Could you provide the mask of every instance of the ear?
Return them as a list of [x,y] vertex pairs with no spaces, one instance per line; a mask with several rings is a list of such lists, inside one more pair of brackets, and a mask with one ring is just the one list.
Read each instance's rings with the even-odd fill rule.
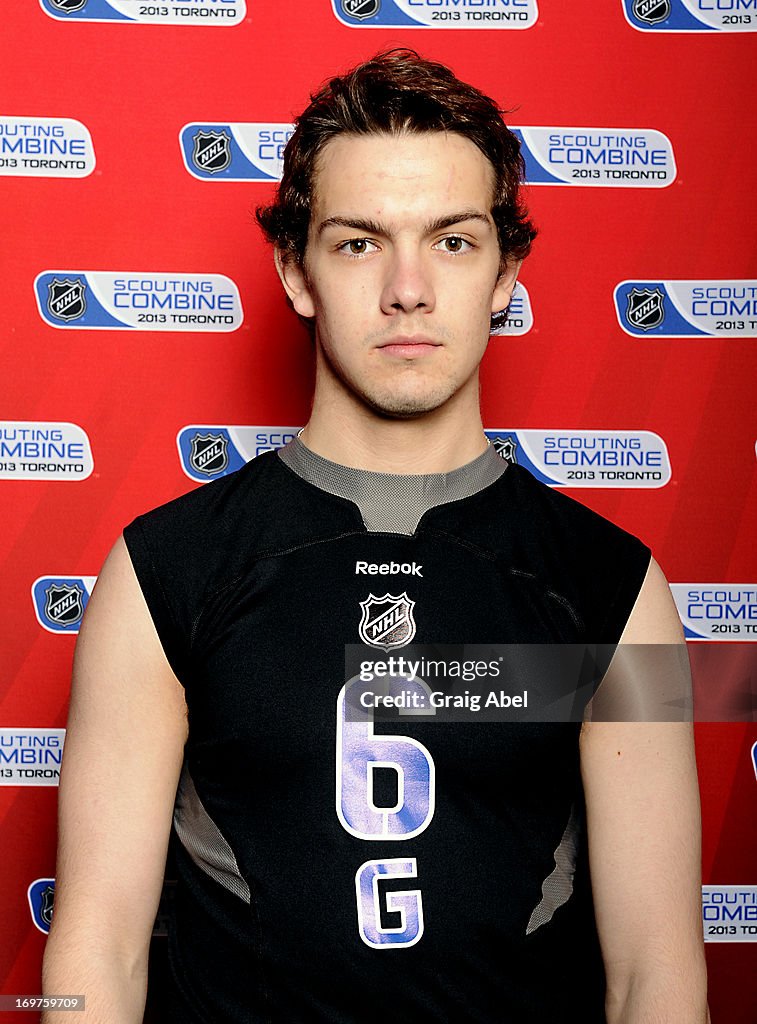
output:
[[284,254],[277,246],[274,250],[274,259],[276,268],[286,293],[297,313],[301,316],[311,318],[315,316],[315,307],[306,273],[301,265],[290,256]]
[[497,280],[492,298],[491,313],[501,312],[506,309],[510,302],[517,279],[522,260],[517,261],[509,261]]

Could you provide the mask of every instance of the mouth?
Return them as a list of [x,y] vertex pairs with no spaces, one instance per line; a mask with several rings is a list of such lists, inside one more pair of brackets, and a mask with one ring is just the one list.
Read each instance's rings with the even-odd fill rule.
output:
[[392,356],[407,359],[419,358],[431,353],[436,349],[442,347],[441,343],[424,336],[398,336],[380,344],[376,347],[386,356]]

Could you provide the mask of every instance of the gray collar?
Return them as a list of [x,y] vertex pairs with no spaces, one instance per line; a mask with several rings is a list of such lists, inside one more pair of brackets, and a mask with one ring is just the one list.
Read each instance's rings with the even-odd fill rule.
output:
[[450,472],[418,475],[380,473],[346,466],[333,462],[313,452],[297,437],[277,452],[279,457],[292,471],[318,488],[351,501],[358,506],[366,529],[372,532],[387,532],[412,535],[427,509],[473,495],[494,483],[506,470],[507,462],[490,446],[474,460]]

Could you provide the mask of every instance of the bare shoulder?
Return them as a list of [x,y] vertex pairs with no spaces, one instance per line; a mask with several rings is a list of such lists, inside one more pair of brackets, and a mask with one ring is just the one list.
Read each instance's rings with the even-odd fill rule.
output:
[[[140,587],[123,537],[119,537],[105,560],[84,617],[74,658],[73,698],[87,695],[88,683],[94,674],[99,675],[98,690],[109,689],[121,674],[129,671],[129,685],[123,694],[124,700],[136,700],[137,690],[143,700],[152,691],[155,698],[168,709],[185,710],[184,691],[167,662]],[[110,686],[104,686],[103,677],[110,680]]]
[[672,643],[684,643],[684,638],[681,624],[668,582],[658,563],[652,557],[645,578],[620,640],[621,643],[653,644]]
[[[76,656],[79,662],[89,649],[105,642],[110,642],[131,631],[147,632],[148,623],[144,616],[149,616],[140,590],[124,538],[120,536],[110,551],[100,571],[91,597],[89,601],[77,643]],[[112,630],[115,635],[111,637],[106,635]]]
[[[656,561],[652,559],[615,654],[626,651],[613,685],[646,692],[650,700],[637,700],[639,711],[623,720],[584,722],[581,733],[581,768],[585,794],[591,871],[596,919],[608,980],[607,1020],[618,1020],[642,1007],[660,1019],[706,1020],[706,977],[702,944],[699,798],[691,721],[664,721],[644,709],[658,707],[655,694],[671,685],[670,672],[685,671],[687,662],[682,628],[667,580]],[[653,903],[638,904],[638,892],[654,891]],[[625,645],[651,645],[633,650]]]
[[[76,650],[59,797],[59,837],[55,916],[50,938],[81,943],[87,949],[114,943],[134,957],[145,955],[161,889],[173,805],[187,733],[185,693],[166,660],[133,569],[125,543],[121,537],[108,555],[87,607]],[[116,922],[112,935],[103,926],[103,920]]]

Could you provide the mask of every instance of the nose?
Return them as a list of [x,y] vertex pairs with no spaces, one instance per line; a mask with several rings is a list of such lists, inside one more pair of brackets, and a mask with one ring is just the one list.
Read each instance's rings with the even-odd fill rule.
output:
[[386,274],[383,284],[380,302],[382,312],[391,315],[401,312],[414,312],[418,310],[431,313],[435,304],[435,297],[429,268],[421,253],[415,246],[397,246],[394,250],[386,266]]

